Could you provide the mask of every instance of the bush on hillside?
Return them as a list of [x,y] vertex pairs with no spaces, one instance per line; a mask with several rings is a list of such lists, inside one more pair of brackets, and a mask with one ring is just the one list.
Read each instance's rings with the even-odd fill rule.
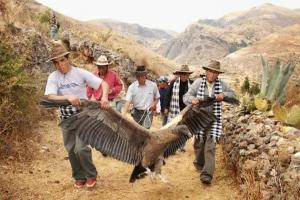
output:
[[[37,101],[39,93],[39,89],[36,87],[38,79],[31,72],[25,71],[23,67],[26,63],[24,59],[17,57],[16,54],[10,46],[0,41],[0,143],[6,143],[3,138],[10,138],[8,137],[18,138],[18,135],[22,135],[23,133],[30,132],[31,128],[36,125],[39,117],[39,109],[37,105]],[[5,148],[5,145],[1,145],[0,148]],[[1,153],[3,149],[0,149],[0,153]]]

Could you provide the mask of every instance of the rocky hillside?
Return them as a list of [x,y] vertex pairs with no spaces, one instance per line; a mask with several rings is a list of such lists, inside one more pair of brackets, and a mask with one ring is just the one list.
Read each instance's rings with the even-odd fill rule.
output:
[[[115,32],[108,29],[104,26],[96,26],[93,24],[76,20],[58,13],[56,13],[57,18],[61,25],[61,30],[64,31],[72,32],[74,35],[83,40],[91,40],[99,44],[105,48],[112,50],[127,56],[131,58],[134,62],[144,64],[151,70],[157,74],[164,73],[168,73],[172,71],[177,67],[176,63],[168,60],[146,48],[132,39],[123,36]],[[28,13],[30,20],[26,19],[25,15],[21,16],[23,17],[22,23],[18,24],[21,26],[27,26],[37,28],[37,23],[36,18],[50,9],[34,1],[28,1],[24,6],[23,10],[24,10],[23,14]]]
[[157,52],[180,63],[200,64],[205,64],[211,59],[219,59],[244,47],[249,46],[264,37],[285,27],[300,23],[300,12],[270,4],[264,4],[262,5],[243,12],[239,12],[226,15],[217,20],[200,20],[186,28],[186,30],[175,38],[161,45]]
[[260,57],[261,55],[270,62],[272,67],[278,58],[283,61],[286,62],[292,61],[296,66],[290,82],[289,93],[292,96],[295,92],[300,91],[299,85],[300,81],[300,24],[297,24],[290,27],[285,28],[278,32],[272,34],[253,44],[252,46],[244,48],[225,57],[222,62],[228,72],[233,73],[234,76],[239,77],[243,77],[247,76],[251,79],[259,81],[262,73],[262,66]]
[[157,49],[160,45],[168,40],[173,39],[176,35],[176,33],[171,31],[167,31],[159,29],[154,29],[142,26],[138,24],[131,24],[123,22],[107,19],[96,19],[98,20],[94,20],[88,21],[91,23],[106,27],[111,29],[127,37],[130,37],[140,44],[144,45],[144,46],[153,50]]

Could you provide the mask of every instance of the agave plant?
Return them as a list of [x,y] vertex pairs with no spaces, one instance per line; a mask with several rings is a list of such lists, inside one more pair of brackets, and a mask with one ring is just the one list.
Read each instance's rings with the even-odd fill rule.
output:
[[285,89],[288,81],[294,70],[295,66],[294,64],[290,63],[286,65],[282,64],[279,59],[277,61],[272,72],[270,69],[268,62],[265,61],[263,57],[261,57],[263,68],[262,78],[261,85],[261,89],[260,93],[255,99],[255,106],[260,110],[264,111],[270,107],[269,105],[267,106],[266,104],[276,103],[282,106],[285,102]]

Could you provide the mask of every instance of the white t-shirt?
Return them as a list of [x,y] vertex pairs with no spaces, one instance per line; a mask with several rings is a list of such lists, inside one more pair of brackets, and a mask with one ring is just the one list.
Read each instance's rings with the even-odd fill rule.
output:
[[59,71],[55,71],[49,75],[45,91],[45,95],[51,95],[49,94],[59,95],[72,95],[77,97],[81,99],[87,99],[87,95],[86,88],[87,85],[91,87],[96,90],[99,88],[103,80],[92,73],[78,67],[72,66],[71,67],[70,71],[65,74],[63,74]]
[[160,98],[160,95],[157,86],[154,82],[147,80],[146,79],[145,85],[141,86],[139,85],[138,81],[133,82],[129,87],[127,93],[125,100],[131,102],[136,109],[141,110],[145,110],[149,108],[154,100]]

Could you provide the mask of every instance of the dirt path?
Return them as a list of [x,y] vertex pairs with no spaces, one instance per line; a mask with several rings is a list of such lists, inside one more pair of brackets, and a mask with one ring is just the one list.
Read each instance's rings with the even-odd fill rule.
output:
[[99,173],[98,182],[96,188],[89,190],[85,188],[79,190],[73,188],[73,183],[71,178],[69,162],[66,158],[66,153],[63,145],[59,127],[55,121],[48,121],[41,124],[39,131],[40,141],[38,145],[39,152],[36,153],[34,161],[30,164],[18,165],[15,163],[0,163],[0,170],[1,184],[0,193],[0,200],[5,199],[41,199],[45,200],[49,199],[65,199],[69,200],[78,199],[143,199],[147,200],[160,199],[218,199],[222,200],[231,199],[239,199],[238,191],[230,174],[224,166],[220,149],[217,152],[217,167],[214,179],[211,186],[202,185],[199,179],[199,174],[192,165],[193,157],[192,140],[186,145],[187,152],[183,153],[178,153],[174,156],[166,160],[167,164],[163,168],[163,173],[168,179],[169,183],[151,182],[148,177],[139,181],[133,185],[128,183],[128,180],[133,166],[121,162],[110,158],[106,158],[96,151],[93,152],[93,158]]

